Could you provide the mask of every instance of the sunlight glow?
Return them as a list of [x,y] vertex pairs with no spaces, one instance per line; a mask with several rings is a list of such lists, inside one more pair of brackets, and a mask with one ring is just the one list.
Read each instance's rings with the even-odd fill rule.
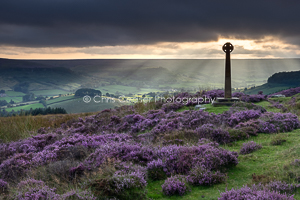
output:
[[231,42],[235,48],[232,54],[232,59],[245,59],[268,58],[295,58],[300,57],[300,51],[299,46],[285,43],[278,38],[276,38],[269,36],[262,39],[254,40],[247,40],[227,38],[221,38],[217,41],[211,42],[183,42],[179,43],[175,42],[163,42],[150,45],[140,45],[106,46],[101,47],[97,46],[77,48],[66,47],[62,48],[35,48],[23,47],[1,46],[1,50],[0,57],[14,59],[224,59],[224,53],[222,49],[223,44],[227,42]]

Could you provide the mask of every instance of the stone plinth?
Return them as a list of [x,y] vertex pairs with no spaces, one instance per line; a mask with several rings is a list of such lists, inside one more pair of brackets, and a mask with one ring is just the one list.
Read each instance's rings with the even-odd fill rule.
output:
[[240,101],[240,99],[236,97],[228,98],[217,97],[216,102],[215,100],[213,104],[211,104],[215,107],[220,106],[231,106],[236,102]]

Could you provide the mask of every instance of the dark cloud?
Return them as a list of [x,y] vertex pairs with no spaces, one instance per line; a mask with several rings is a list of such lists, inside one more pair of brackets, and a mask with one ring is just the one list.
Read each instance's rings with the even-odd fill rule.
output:
[[169,42],[216,41],[220,36],[241,39],[260,39],[268,35],[273,35],[291,43],[300,44],[300,11],[299,13],[300,2],[295,0],[288,1],[278,0],[256,0],[248,1],[226,0],[186,1],[178,0],[151,0],[147,1],[139,0],[1,0],[0,13],[0,44],[33,47],[46,47],[71,46],[75,47],[138,44],[150,44],[164,41]]

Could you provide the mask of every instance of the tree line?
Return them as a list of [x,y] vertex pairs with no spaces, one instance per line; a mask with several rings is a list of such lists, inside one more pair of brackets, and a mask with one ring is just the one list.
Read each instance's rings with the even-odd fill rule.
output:
[[26,116],[30,115],[34,116],[39,115],[58,114],[67,114],[67,112],[64,108],[58,107],[60,108],[54,108],[48,107],[46,108],[39,108],[27,110],[20,110],[16,111],[12,110],[13,111],[7,112],[4,108],[0,113],[0,117],[18,116]]

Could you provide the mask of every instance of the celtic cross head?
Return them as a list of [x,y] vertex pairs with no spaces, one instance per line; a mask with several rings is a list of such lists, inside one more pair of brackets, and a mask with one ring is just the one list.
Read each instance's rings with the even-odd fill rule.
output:
[[223,50],[226,54],[227,52],[231,53],[232,52],[234,48],[232,44],[228,42],[224,44],[222,50],[223,48]]

